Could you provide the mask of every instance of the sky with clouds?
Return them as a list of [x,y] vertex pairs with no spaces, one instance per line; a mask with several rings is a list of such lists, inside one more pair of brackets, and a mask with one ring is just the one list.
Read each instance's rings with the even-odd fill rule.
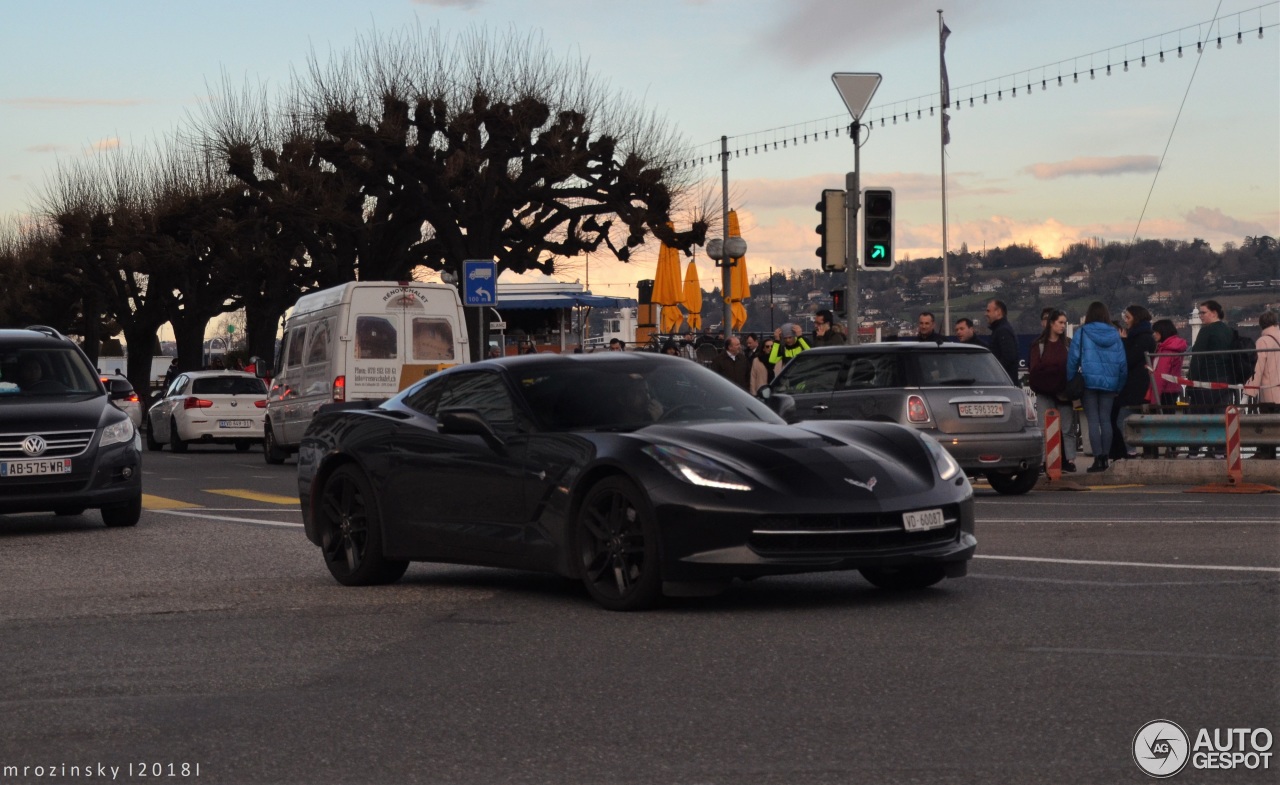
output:
[[[855,160],[850,140],[831,131],[848,124],[848,114],[830,79],[833,72],[879,72],[883,78],[866,114],[873,126],[861,149],[862,184],[892,186],[898,195],[898,249],[914,258],[940,254],[942,208],[939,103],[938,7],[951,31],[945,54],[954,108],[946,151],[948,246],[953,249],[1035,242],[1047,256],[1083,239],[1204,238],[1217,247],[1255,234],[1280,235],[1280,3],[1275,0],[970,0],[954,4],[913,0],[538,0],[282,0],[196,4],[137,0],[65,0],[8,5],[0,40],[0,221],[34,210],[43,184],[59,160],[149,146],[187,122],[223,75],[282,87],[313,51],[322,60],[371,32],[435,26],[448,33],[478,26],[540,33],[557,56],[583,59],[609,86],[660,115],[687,141],[697,176],[719,196],[719,137],[730,136],[730,192],[742,219],[752,271],[814,268],[816,204],[821,189],[841,187]],[[592,290],[618,294],[652,273],[657,249],[647,249],[628,265],[600,259],[565,266],[569,278],[590,277]]]

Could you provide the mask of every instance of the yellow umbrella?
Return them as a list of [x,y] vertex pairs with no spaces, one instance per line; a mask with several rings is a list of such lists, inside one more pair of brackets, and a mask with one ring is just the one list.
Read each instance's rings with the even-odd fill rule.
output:
[[[746,310],[741,301],[750,296],[746,260],[744,256],[733,259],[730,277],[730,291],[729,296],[732,326],[734,330],[739,330],[744,326],[747,319]],[[739,224],[736,212],[731,210],[729,214],[729,236],[741,236]]]
[[681,283],[679,255],[677,250],[663,243],[660,244],[651,303],[663,306],[661,312],[661,332],[672,333],[684,317],[677,306],[683,299]]
[[697,331],[701,329],[701,318],[700,313],[702,305],[702,292],[700,286],[698,270],[695,262],[691,260],[687,268],[684,284],[684,294],[683,303],[688,312],[687,319],[690,330]]

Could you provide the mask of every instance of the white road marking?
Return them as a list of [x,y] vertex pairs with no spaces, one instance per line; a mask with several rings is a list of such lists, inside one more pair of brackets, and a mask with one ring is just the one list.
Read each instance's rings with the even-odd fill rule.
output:
[[1277,661],[1277,657],[1270,655],[1241,655],[1206,653],[1105,649],[1086,649],[1037,647],[1025,649],[1029,652],[1042,653],[1107,655],[1180,658],[1203,659],[1215,659],[1271,662]]
[[227,516],[207,515],[189,511],[167,510],[155,510],[154,512],[178,516],[221,521],[247,523],[261,525],[281,527],[302,528],[304,524]]
[[1220,565],[1202,565],[1089,560],[1012,556],[974,555],[974,559],[1064,564],[1108,566],[1141,567],[1175,569],[1280,573],[1280,568],[1272,567],[1259,567]]
[[1236,517],[1213,519],[1202,517],[1178,519],[1165,518],[1155,519],[1134,519],[1102,520],[1097,518],[1081,519],[1062,519],[1056,518],[1045,520],[1026,518],[979,518],[975,521],[980,524],[995,523],[1017,523],[1050,524],[1054,523],[1085,524],[1124,525],[1133,524],[1150,525],[1154,524],[1159,525],[1181,523],[1226,524],[1239,523],[1255,523],[1278,525],[1280,521],[1274,518],[1248,518]]

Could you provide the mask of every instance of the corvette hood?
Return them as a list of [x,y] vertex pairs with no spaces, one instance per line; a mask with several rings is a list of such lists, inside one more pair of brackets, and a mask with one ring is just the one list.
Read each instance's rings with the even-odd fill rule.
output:
[[896,441],[870,431],[853,436],[820,426],[741,423],[710,423],[700,425],[652,426],[633,435],[654,444],[678,446],[712,458],[757,481],[781,491],[815,497],[856,498],[861,495],[879,500],[931,490],[937,475],[931,460],[914,435]]

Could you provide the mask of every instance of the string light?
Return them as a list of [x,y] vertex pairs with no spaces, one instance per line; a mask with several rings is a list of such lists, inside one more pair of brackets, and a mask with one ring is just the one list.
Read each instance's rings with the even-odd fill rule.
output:
[[1128,62],[1126,59],[1124,62],[1124,69],[1123,67],[1124,72],[1128,72],[1129,71],[1129,67]]
[[1159,62],[1162,62],[1161,63],[1165,62],[1164,53],[1163,51],[1160,51],[1159,56]]

